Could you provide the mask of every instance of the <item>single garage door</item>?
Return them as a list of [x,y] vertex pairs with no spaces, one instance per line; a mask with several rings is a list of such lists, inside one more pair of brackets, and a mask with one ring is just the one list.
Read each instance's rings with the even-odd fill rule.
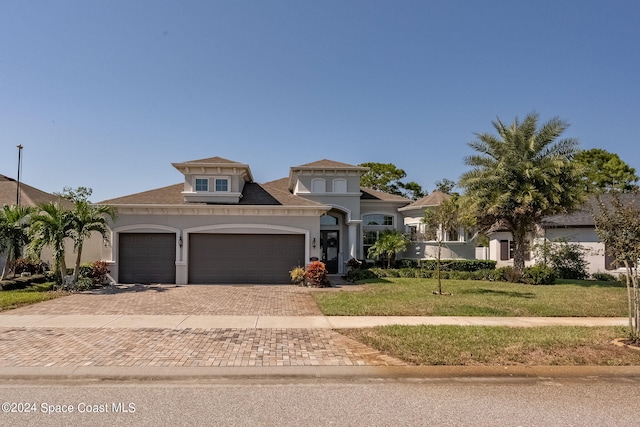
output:
[[304,265],[304,235],[264,234],[255,235],[243,234],[189,234],[189,283],[200,284],[271,284],[290,283],[289,271],[295,266]]
[[176,272],[175,262],[176,252],[176,235],[172,233],[124,233],[119,235],[119,275],[117,280],[121,283],[176,283]]

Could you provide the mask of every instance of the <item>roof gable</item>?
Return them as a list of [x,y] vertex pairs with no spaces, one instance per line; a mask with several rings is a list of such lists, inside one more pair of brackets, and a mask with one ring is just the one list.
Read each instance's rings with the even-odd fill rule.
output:
[[327,159],[320,160],[298,166],[293,167],[290,169],[307,169],[311,168],[316,169],[341,169],[360,170],[365,171],[369,168],[349,164],[331,160]]
[[421,209],[426,207],[430,207],[439,206],[442,202],[451,198],[452,196],[443,192],[437,190],[432,193],[420,199],[401,209],[402,210]]
[[[70,206],[71,202],[59,196],[45,192],[22,182],[20,182],[20,203],[21,205],[34,207],[41,203],[54,202],[59,202],[63,205]],[[17,181],[14,179],[0,174],[0,205],[15,205],[17,193],[18,185]]]

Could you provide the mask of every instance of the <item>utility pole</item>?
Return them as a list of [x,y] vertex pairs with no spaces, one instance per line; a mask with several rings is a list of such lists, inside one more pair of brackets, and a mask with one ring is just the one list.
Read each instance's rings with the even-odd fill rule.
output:
[[17,183],[16,204],[18,206],[20,206],[20,194],[21,196],[20,189],[20,182],[21,162],[21,152],[23,148],[21,144],[17,146],[18,150],[18,166]]

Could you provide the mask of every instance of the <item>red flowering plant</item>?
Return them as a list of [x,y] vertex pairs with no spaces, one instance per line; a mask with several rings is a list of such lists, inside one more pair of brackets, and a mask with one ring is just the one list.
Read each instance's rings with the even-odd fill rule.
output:
[[322,288],[327,287],[331,287],[327,277],[327,272],[325,264],[319,261],[313,261],[307,268],[305,274],[305,282],[307,286],[312,287]]

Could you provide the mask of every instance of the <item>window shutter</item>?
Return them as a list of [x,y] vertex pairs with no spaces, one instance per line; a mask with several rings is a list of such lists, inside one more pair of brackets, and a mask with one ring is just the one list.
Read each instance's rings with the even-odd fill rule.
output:
[[500,243],[500,260],[508,260],[509,258],[509,241],[507,240],[501,240]]

